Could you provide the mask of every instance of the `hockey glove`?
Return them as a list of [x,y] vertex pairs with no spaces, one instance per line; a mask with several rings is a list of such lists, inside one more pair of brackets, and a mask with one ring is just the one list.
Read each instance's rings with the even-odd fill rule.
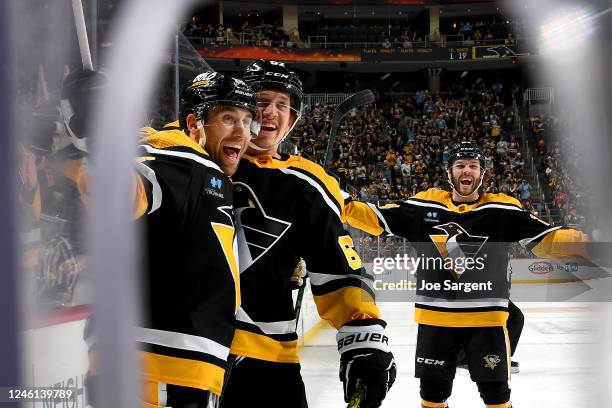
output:
[[340,360],[340,379],[343,383],[344,399],[348,404],[360,383],[365,389],[365,395],[360,404],[359,408],[375,408],[380,406],[388,391],[394,383],[396,375],[396,366],[388,345],[388,338],[384,330],[386,322],[376,319],[364,319],[350,322],[341,327],[336,336],[338,349],[341,355]]

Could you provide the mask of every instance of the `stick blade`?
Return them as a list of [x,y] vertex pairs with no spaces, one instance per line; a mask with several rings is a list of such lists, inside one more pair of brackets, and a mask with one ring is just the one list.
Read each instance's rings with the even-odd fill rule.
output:
[[332,117],[332,121],[341,119],[345,115],[351,110],[358,107],[371,103],[375,101],[375,95],[371,90],[367,89],[358,92],[352,95],[348,98],[339,104],[335,109]]

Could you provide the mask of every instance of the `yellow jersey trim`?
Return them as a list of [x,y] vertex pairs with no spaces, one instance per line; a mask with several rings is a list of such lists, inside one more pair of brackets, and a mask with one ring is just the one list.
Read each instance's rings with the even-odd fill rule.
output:
[[486,327],[505,326],[509,313],[504,311],[492,311],[478,312],[434,311],[420,308],[415,305],[415,323],[424,324],[433,326],[454,327]]
[[233,341],[230,349],[230,353],[237,355],[273,362],[298,363],[299,359],[297,352],[297,340],[285,341],[277,341],[266,336],[250,332],[240,329],[236,329]]
[[220,395],[222,389],[225,370],[217,365],[201,361],[173,357],[147,352],[140,352],[143,371],[143,381],[159,382],[201,389],[210,391],[215,394]]

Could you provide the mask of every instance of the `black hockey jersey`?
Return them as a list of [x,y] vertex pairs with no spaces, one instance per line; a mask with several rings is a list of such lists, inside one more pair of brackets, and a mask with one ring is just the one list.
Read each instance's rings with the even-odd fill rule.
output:
[[375,235],[387,233],[407,238],[416,250],[417,273],[415,315],[416,322],[429,325],[454,327],[503,326],[508,318],[508,303],[510,278],[507,274],[510,244],[517,242],[540,257],[566,257],[585,254],[584,245],[572,245],[566,243],[587,241],[586,236],[579,231],[552,227],[528,212],[523,210],[519,201],[504,194],[482,194],[475,203],[454,203],[450,192],[430,188],[405,201],[380,207],[356,201],[347,201],[344,215],[350,225]]
[[373,280],[365,271],[355,250],[351,238],[342,226],[343,199],[337,182],[318,165],[301,157],[284,155],[280,160],[270,156],[246,157],[242,159],[237,173],[233,176],[237,239],[239,246],[242,305],[237,314],[237,330],[231,349],[233,354],[275,362],[298,362],[295,313],[292,295],[293,283],[290,278],[301,256],[306,262],[313,294],[320,316],[337,328],[349,321],[365,318],[379,318],[379,311],[373,300],[373,293],[369,287]]
[[143,267],[144,275],[143,290],[145,321],[137,330],[137,339],[142,350],[144,381],[172,384],[208,390],[220,395],[228,355],[235,328],[235,313],[240,301],[239,283],[233,214],[231,181],[210,158],[202,148],[178,129],[168,128],[160,133],[148,128],[139,147],[135,203],[135,216],[142,225],[145,236]]

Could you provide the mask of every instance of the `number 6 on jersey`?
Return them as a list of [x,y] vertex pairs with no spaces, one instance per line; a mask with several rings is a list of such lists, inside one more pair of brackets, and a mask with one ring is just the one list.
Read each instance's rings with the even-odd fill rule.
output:
[[349,235],[346,235],[338,237],[338,242],[347,259],[349,265],[354,271],[362,267],[362,262],[358,254],[354,248],[354,244],[352,239]]

